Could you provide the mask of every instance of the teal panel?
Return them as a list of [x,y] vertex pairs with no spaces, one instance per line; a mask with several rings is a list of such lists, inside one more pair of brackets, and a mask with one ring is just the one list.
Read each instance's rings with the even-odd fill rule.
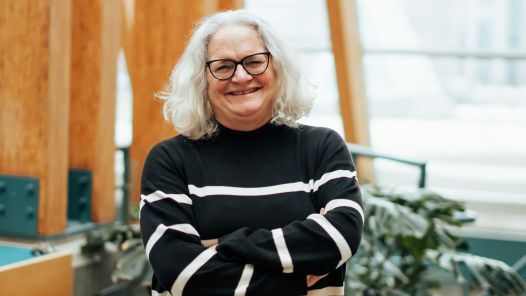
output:
[[90,170],[70,169],[68,175],[68,219],[80,222],[82,223],[91,221],[92,203],[92,175]]
[[0,266],[3,266],[9,264],[18,262],[29,259],[34,257],[33,253],[31,248],[27,247],[9,246],[0,245]]
[[39,182],[37,178],[31,177],[22,177],[16,176],[0,175],[0,235],[28,236],[36,236],[38,233],[38,218]]
[[[499,260],[504,262],[511,266],[512,266],[520,260],[526,255],[526,241],[515,241],[495,239],[485,238],[463,237],[463,239],[469,244],[469,253]],[[526,266],[518,270],[519,274],[526,280]]]

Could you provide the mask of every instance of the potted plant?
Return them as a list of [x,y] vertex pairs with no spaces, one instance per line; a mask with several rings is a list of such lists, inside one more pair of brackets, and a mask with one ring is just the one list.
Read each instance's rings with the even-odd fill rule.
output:
[[419,189],[411,192],[368,186],[363,186],[363,194],[366,220],[360,248],[348,265],[346,295],[430,295],[445,282],[450,281],[468,285],[471,290],[480,290],[489,295],[526,295],[526,285],[523,279],[510,267],[503,262],[466,253],[467,246],[461,239],[449,231],[451,226],[461,226],[462,222],[458,214],[465,211],[464,204],[448,199],[426,189]]

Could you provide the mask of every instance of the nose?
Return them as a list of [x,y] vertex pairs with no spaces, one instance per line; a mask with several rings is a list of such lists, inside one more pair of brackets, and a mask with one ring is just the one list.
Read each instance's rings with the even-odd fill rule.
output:
[[241,64],[237,64],[239,65],[236,65],[236,70],[233,77],[232,76],[232,81],[236,82],[240,82],[252,79],[252,75],[249,74],[244,68]]

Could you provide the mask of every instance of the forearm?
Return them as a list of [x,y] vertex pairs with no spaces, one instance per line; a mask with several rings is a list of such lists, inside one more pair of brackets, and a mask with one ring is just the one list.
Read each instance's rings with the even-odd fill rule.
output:
[[324,215],[318,214],[312,215],[303,221],[297,221],[278,229],[270,230],[261,229],[255,230],[244,228],[238,230],[220,239],[217,250],[222,256],[240,262],[246,262],[272,270],[288,273],[293,273],[320,275],[331,272],[351,257],[358,247],[361,237],[362,219],[355,209],[339,209],[329,212]]

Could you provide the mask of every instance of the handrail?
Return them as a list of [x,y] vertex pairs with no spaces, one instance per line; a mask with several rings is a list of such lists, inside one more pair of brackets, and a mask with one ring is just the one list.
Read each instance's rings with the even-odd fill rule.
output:
[[383,159],[405,164],[418,167],[420,171],[418,183],[418,187],[422,188],[426,187],[426,182],[427,172],[426,174],[427,167],[427,163],[423,161],[413,160],[414,159],[403,158],[383,153],[376,151],[370,147],[365,146],[351,143],[347,143],[347,146],[354,160],[360,157],[366,157],[374,159]]
[[526,59],[526,53],[522,50],[502,50],[480,49],[444,49],[424,48],[420,49],[398,48],[383,49],[381,48],[365,48],[363,51],[364,54],[379,55],[399,55],[422,56],[432,57],[455,58],[491,59],[495,58],[509,60],[517,60]]

